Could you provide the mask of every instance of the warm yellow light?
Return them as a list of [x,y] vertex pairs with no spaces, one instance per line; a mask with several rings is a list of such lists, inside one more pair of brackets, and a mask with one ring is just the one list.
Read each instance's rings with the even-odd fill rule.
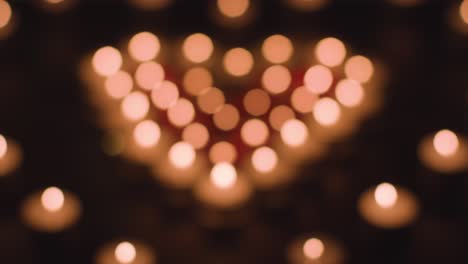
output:
[[459,147],[459,140],[456,134],[448,129],[444,129],[436,133],[433,140],[433,144],[434,148],[438,154],[439,154],[446,157],[454,155],[457,151]]
[[144,62],[138,66],[135,72],[135,80],[138,85],[145,90],[149,91],[153,89],[163,81],[165,77],[165,72],[163,67],[159,64],[155,62],[149,61],[151,62]]
[[374,73],[374,67],[371,61],[367,58],[363,56],[358,55],[350,58],[349,58],[345,64],[345,73],[348,78],[356,81],[361,83],[365,83],[369,81],[372,77]]
[[8,144],[5,137],[4,136],[0,134],[0,159],[4,157],[5,157],[6,154],[8,150]]
[[468,1],[466,0],[464,0],[460,5],[459,12],[462,19],[464,23],[468,24]]
[[209,132],[207,128],[203,124],[197,123],[193,123],[184,128],[184,129],[182,133],[182,137],[183,141],[184,141],[191,144],[195,149],[200,149],[206,146],[209,140]]
[[330,69],[324,66],[320,65],[316,65],[309,68],[306,72],[304,76],[304,83],[306,88],[311,92],[317,94],[323,94],[329,90],[333,82],[333,75]]
[[285,66],[279,65],[274,65],[266,69],[262,76],[262,83],[264,88],[268,91],[273,94],[277,94],[281,93],[285,91],[289,88],[292,79],[291,75],[289,71]]
[[323,242],[319,239],[315,238],[311,238],[306,241],[303,246],[303,252],[306,257],[313,260],[318,259],[323,255],[325,248]]
[[10,21],[12,16],[12,11],[11,7],[7,1],[1,0],[0,1],[0,28],[2,28],[9,24]]
[[341,109],[337,102],[334,100],[330,98],[323,98],[318,100],[314,106],[313,114],[316,121],[320,124],[326,126],[330,126],[336,124],[339,119],[341,115]]
[[187,37],[184,42],[182,49],[185,57],[190,61],[196,63],[200,63],[205,61],[209,59],[213,53],[214,47],[211,39],[207,35],[200,33],[196,33]]
[[289,120],[295,118],[295,114],[293,110],[289,107],[285,105],[279,105],[272,109],[269,116],[269,121],[272,128],[278,131],[280,131],[284,123]]
[[227,17],[232,18],[239,17],[245,14],[247,11],[250,5],[250,0],[217,0],[217,6],[220,13]]
[[294,109],[298,112],[303,113],[303,114],[312,112],[315,103],[318,99],[318,96],[316,94],[312,93],[303,86],[296,88],[291,95],[291,104]]
[[153,34],[149,32],[141,32],[134,35],[130,40],[128,45],[128,49],[130,56],[134,59],[138,61],[148,61],[154,59],[158,54],[160,50],[160,42],[158,38]]
[[191,123],[195,116],[195,110],[193,104],[188,100],[184,98],[181,98],[176,101],[176,103],[169,108],[167,113],[169,121],[174,125],[178,127],[183,127]]
[[128,73],[124,71],[119,71],[114,74],[106,78],[105,85],[104,84],[107,94],[111,97],[116,99],[120,99],[124,97],[130,93],[133,87],[133,80],[129,73]]
[[269,109],[271,104],[271,100],[269,95],[264,91],[260,89],[254,89],[250,91],[244,96],[243,100],[243,104],[246,111],[250,114],[254,116],[259,116],[265,114]]
[[114,255],[116,259],[119,263],[126,264],[131,263],[135,260],[136,256],[136,249],[132,243],[128,242],[120,242],[116,247],[114,253]]
[[277,64],[283,63],[289,60],[292,55],[293,51],[293,46],[291,41],[286,37],[282,35],[276,34],[278,35],[273,35],[269,37],[263,42],[262,49],[262,53],[266,60],[272,63]]
[[102,76],[109,76],[115,74],[119,70],[122,65],[122,57],[120,53],[117,49],[110,46],[106,46],[97,50],[94,55],[92,61],[93,66],[96,73]]
[[161,134],[161,130],[158,124],[151,120],[144,120],[137,124],[135,128],[134,127],[133,135],[135,142],[140,146],[145,148],[149,148],[155,146],[159,141]]
[[178,88],[173,82],[165,80],[166,81],[163,81],[152,90],[151,95],[151,99],[154,105],[158,108],[164,110],[166,110],[175,104],[179,98],[179,92]]
[[232,187],[235,183],[237,179],[237,174],[236,170],[232,164],[225,162],[215,164],[211,171],[210,175],[210,179],[215,186],[222,189],[226,189]]
[[42,192],[41,199],[41,203],[44,208],[48,211],[53,212],[59,211],[63,206],[65,201],[65,198],[63,193],[59,188],[55,187],[49,187]]
[[179,142],[177,143],[176,143],[170,148],[169,153],[169,159],[172,165],[177,168],[181,169],[185,169],[191,166],[194,162],[196,157],[196,153],[192,145],[186,142]]
[[121,110],[124,116],[128,119],[134,121],[144,118],[147,114],[149,110],[150,104],[149,106],[149,101],[147,97],[143,92],[136,91],[126,95],[121,104]]
[[206,68],[200,67],[194,67],[189,70],[184,74],[183,81],[183,85],[186,92],[193,96],[197,96],[201,94],[206,90],[213,86],[213,78],[211,73]]
[[398,197],[398,194],[396,189],[392,184],[388,183],[380,183],[376,188],[374,193],[374,197],[378,205],[383,208],[389,208],[395,205],[396,202]]
[[258,146],[264,144],[267,140],[269,136],[269,131],[267,126],[262,120],[258,119],[250,119],[244,123],[241,129],[241,137],[245,144],[249,145],[250,146]]
[[346,50],[345,46],[342,41],[338,39],[330,37],[331,38],[326,38],[322,40],[317,44],[316,51],[316,56],[319,62],[327,66],[332,67],[342,64],[346,56]]
[[364,97],[364,91],[362,86],[357,82],[353,80],[349,79],[344,79],[346,80],[341,80],[337,85],[335,89],[335,94],[338,101],[343,105],[349,107],[354,107],[359,105],[362,101]]
[[252,54],[247,50],[243,48],[233,48],[225,53],[223,60],[224,69],[228,73],[234,76],[238,77],[247,75],[251,71],[253,67],[254,61]]
[[221,163],[221,162],[234,163],[237,157],[237,151],[234,145],[228,142],[222,141],[217,143],[212,146],[209,152],[209,157],[210,161],[214,164]]
[[198,106],[202,112],[209,114],[212,114],[217,112],[221,110],[225,102],[225,98],[223,93],[220,89],[212,87],[205,91],[200,95],[197,98],[197,102]]
[[308,136],[308,132],[307,128],[304,123],[299,120],[295,119],[291,119],[287,121],[286,121],[283,125],[280,132],[281,133],[281,137],[284,143],[289,146],[296,147],[304,144]]
[[264,146],[259,148],[254,151],[252,155],[251,160],[253,166],[258,172],[265,173],[271,172],[276,166],[278,162],[278,157],[275,151],[272,149],[268,147]]
[[226,104],[222,106],[221,110],[213,114],[213,121],[216,127],[221,130],[226,131],[228,131],[234,129],[238,124],[240,119],[240,115],[239,112],[235,106],[228,104]]

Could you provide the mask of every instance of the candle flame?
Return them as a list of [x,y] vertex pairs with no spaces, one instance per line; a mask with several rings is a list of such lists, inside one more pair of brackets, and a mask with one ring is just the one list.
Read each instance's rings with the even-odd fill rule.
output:
[[235,168],[231,164],[226,162],[216,164],[211,171],[210,178],[213,184],[217,187],[222,189],[226,189],[232,187],[235,183],[237,179],[237,173]]
[[151,120],[145,120],[141,122],[137,124],[137,125],[134,129],[133,134],[135,142],[142,147],[147,148],[155,146],[158,142],[160,138],[161,134],[161,130],[158,124]]
[[116,259],[119,263],[130,263],[134,261],[136,257],[136,250],[133,244],[130,243],[125,241],[120,243],[116,246],[114,254]]
[[449,130],[445,129],[436,133],[433,140],[433,144],[436,151],[439,154],[446,157],[454,155],[457,151],[459,147],[459,140],[456,134]]
[[59,188],[55,187],[50,187],[46,189],[42,193],[41,197],[41,201],[42,205],[47,211],[54,212],[58,211],[63,207],[65,198],[63,193]]
[[8,144],[5,137],[4,136],[0,134],[0,159],[4,157],[5,157],[6,154],[8,150]]
[[258,171],[263,173],[267,173],[273,170],[277,165],[278,161],[278,157],[275,151],[272,149],[268,147],[264,146],[257,149],[256,149],[252,155],[251,159],[253,167]]
[[191,166],[194,162],[196,157],[196,153],[192,145],[186,142],[181,141],[175,144],[170,148],[169,153],[169,160],[173,166],[174,165],[177,168],[181,169],[185,169]]
[[121,68],[122,64],[122,57],[120,51],[115,48],[110,46],[106,46],[97,50],[94,55],[92,59],[92,64],[96,73],[102,76],[110,76],[114,74]]
[[375,190],[374,195],[376,201],[379,206],[383,208],[389,208],[395,205],[398,198],[398,194],[396,189],[392,184],[388,183],[382,183],[377,186]]
[[320,239],[316,238],[310,238],[304,243],[303,248],[303,252],[306,257],[310,259],[317,259],[321,257],[322,256],[325,249],[323,242]]

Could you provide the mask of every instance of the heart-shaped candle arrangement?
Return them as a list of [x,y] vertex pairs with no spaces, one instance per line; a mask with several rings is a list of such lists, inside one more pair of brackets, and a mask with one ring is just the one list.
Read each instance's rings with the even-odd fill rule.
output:
[[[374,63],[364,56],[350,55],[342,41],[331,37],[325,38],[312,45],[294,43],[284,35],[273,35],[264,40],[258,53],[239,47],[223,51],[215,46],[209,36],[199,33],[191,34],[178,45],[167,45],[163,48],[160,39],[152,33],[142,31],[129,39],[122,50],[109,46],[100,48],[83,64],[83,75],[88,84],[91,97],[100,111],[104,128],[120,132],[124,155],[149,165],[160,180],[172,186],[183,188],[193,187],[195,195],[204,202],[221,207],[231,207],[246,201],[254,185],[261,188],[267,188],[288,182],[295,174],[295,170],[300,162],[320,157],[326,149],[327,143],[349,134],[363,118],[375,108],[379,93]],[[225,98],[232,95],[232,100]]]

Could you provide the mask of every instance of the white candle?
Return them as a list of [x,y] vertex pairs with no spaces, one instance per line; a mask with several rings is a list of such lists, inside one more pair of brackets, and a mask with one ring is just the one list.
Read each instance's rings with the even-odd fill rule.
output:
[[314,235],[316,236],[302,237],[297,239],[291,243],[288,249],[288,263],[293,264],[337,264],[344,263],[344,251],[341,245],[335,240],[323,235]]
[[142,243],[138,242],[130,241],[120,241],[107,244],[98,251],[96,257],[96,264],[156,264],[156,257],[150,248]]

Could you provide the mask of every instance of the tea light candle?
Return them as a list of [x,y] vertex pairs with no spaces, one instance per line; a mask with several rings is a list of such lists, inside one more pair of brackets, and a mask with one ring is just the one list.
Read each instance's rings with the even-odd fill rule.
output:
[[358,203],[358,209],[363,218],[371,224],[378,227],[387,228],[400,228],[409,224],[415,220],[418,214],[419,208],[418,202],[412,193],[401,187],[397,187],[389,183],[381,183],[376,187],[369,190],[362,194]]
[[451,173],[463,170],[468,167],[468,145],[467,141],[450,130],[445,129],[426,137],[421,142],[419,149],[419,158],[424,165],[436,171],[446,173]]
[[8,174],[15,170],[19,166],[21,162],[21,155],[22,157],[21,151],[18,145],[12,140],[8,139],[4,136],[0,134],[0,177]]
[[195,186],[194,189],[195,196],[201,201],[211,206],[219,208],[229,208],[238,207],[245,203],[250,197],[252,192],[252,188],[249,182],[238,174],[234,166],[226,162],[216,163],[212,169],[209,177],[201,179]]
[[116,242],[106,245],[101,249],[98,252],[96,256],[96,263],[99,264],[156,264],[156,258],[151,249],[147,246],[141,243],[137,242],[122,241],[120,242]]
[[81,206],[77,197],[56,187],[49,187],[41,192],[37,192],[28,197],[23,203],[21,210],[21,215],[24,222],[32,228],[38,231],[51,232],[59,232],[73,225],[78,219],[81,213]]
[[301,238],[294,241],[289,247],[288,251],[288,255],[289,263],[294,264],[315,264],[313,263],[322,264],[324,263],[329,264],[339,264],[344,262],[344,252],[341,246],[337,242],[332,239],[325,236],[319,235],[321,236],[313,236],[305,238]]

